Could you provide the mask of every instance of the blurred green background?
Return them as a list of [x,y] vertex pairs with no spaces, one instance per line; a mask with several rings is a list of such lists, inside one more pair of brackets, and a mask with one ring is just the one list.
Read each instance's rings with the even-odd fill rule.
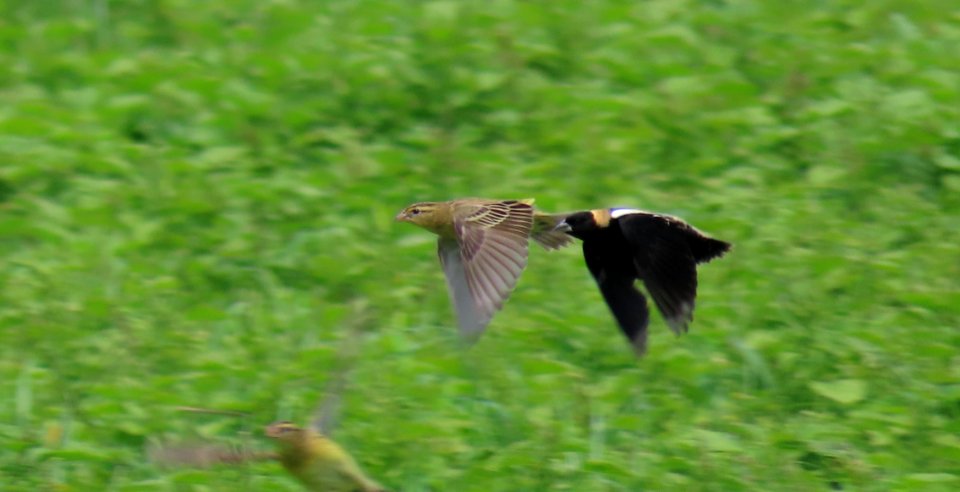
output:
[[[337,360],[337,348],[351,329],[368,332],[346,393],[338,437],[376,479],[398,491],[955,490],[960,486],[960,9],[955,1],[489,1],[23,1],[0,4],[0,491],[297,491],[300,487],[274,463],[205,470],[159,468],[145,460],[145,445],[190,437],[267,449],[260,427],[276,418],[306,421]],[[690,335],[675,339],[655,313],[648,357],[637,361],[620,335],[582,262],[578,247],[548,254],[535,246],[520,285],[476,347],[462,351],[430,233],[392,222],[394,213],[412,201],[461,197],[534,198],[548,211],[624,205],[672,213],[737,246],[731,255],[701,268],[699,303]],[[246,419],[177,412],[177,404],[249,412]]]

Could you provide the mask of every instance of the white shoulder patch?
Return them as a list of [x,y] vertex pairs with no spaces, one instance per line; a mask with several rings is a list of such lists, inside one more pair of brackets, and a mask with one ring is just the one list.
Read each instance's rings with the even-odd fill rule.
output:
[[650,214],[651,212],[646,211],[638,209],[618,208],[610,209],[610,215],[612,219],[617,219],[626,215],[637,214]]

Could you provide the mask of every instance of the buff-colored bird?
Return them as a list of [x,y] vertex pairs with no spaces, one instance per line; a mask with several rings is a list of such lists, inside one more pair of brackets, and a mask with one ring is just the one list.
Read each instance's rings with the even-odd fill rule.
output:
[[467,339],[476,340],[513,290],[520,275],[526,265],[528,253],[528,237],[549,249],[559,248],[568,244],[571,238],[555,228],[564,217],[535,211],[532,199],[516,200],[499,200],[468,198],[443,202],[418,202],[407,207],[396,216],[396,220],[414,224],[438,235],[438,254],[447,282],[448,290],[456,311],[461,332]]
[[351,455],[336,443],[318,430],[313,428],[301,428],[288,421],[280,421],[269,425],[266,430],[266,435],[277,440],[279,447],[278,458],[281,464],[309,490],[329,492],[387,492],[384,488],[365,475]]
[[384,488],[364,474],[352,456],[338,444],[318,429],[312,427],[301,428],[288,421],[278,421],[266,427],[265,435],[277,441],[277,452],[255,451],[213,444],[192,444],[157,446],[150,450],[151,461],[162,464],[201,467],[208,467],[216,465],[233,465],[257,461],[276,460],[309,491],[326,492],[387,492]]
[[[308,490],[320,492],[387,492],[384,488],[364,474],[355,460],[345,449],[331,439],[340,407],[341,396],[347,385],[348,373],[358,355],[360,334],[359,322],[351,329],[340,347],[338,364],[327,381],[323,397],[316,407],[309,427],[299,427],[288,421],[274,422],[266,427],[265,435],[275,441],[277,450],[273,452],[256,451],[213,444],[168,445],[154,446],[149,453],[154,461],[161,464],[206,467],[221,464],[235,464],[253,461],[276,460]],[[183,411],[237,416],[238,413],[192,407],[179,407]]]

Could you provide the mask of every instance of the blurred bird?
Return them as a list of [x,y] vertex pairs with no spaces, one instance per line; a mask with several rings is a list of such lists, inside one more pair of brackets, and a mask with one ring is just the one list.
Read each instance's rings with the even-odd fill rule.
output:
[[285,469],[293,475],[310,491],[349,492],[386,492],[386,490],[363,473],[353,457],[331,439],[337,423],[342,395],[346,389],[348,376],[359,353],[361,332],[357,324],[348,332],[339,349],[339,361],[325,387],[323,397],[315,408],[313,417],[308,428],[301,428],[288,421],[277,421],[266,427],[266,435],[276,440],[278,447],[278,459]]
[[555,228],[583,241],[583,254],[588,268],[595,280],[611,312],[638,355],[642,355],[646,349],[649,314],[646,299],[634,285],[635,280],[641,280],[670,327],[678,335],[688,330],[688,324],[692,321],[697,285],[696,265],[722,256],[731,248],[731,244],[708,236],[679,218],[640,210],[612,208],[568,213]]
[[396,220],[414,224],[438,235],[438,254],[447,282],[449,294],[456,310],[461,333],[470,340],[477,339],[514,288],[519,276],[526,265],[529,237],[547,249],[561,248],[571,241],[562,231],[555,230],[563,216],[542,213],[533,208],[534,199],[512,200],[497,200],[468,198],[443,202],[419,202],[407,207],[396,216]]
[[266,435],[278,441],[279,448],[278,457],[281,464],[309,490],[328,492],[387,492],[384,488],[366,476],[352,456],[316,428],[301,428],[288,421],[280,421],[269,425],[266,429]]
[[149,453],[152,461],[161,464],[200,467],[210,467],[216,465],[234,465],[257,461],[276,460],[290,473],[302,483],[307,490],[327,492],[387,492],[384,488],[364,474],[352,456],[320,430],[313,428],[301,428],[288,421],[278,421],[266,427],[265,435],[276,440],[278,452],[255,451],[221,445],[196,443],[174,445],[154,446]]
[[[365,324],[362,304],[356,311],[355,321],[339,347],[337,365],[333,368],[320,401],[316,406],[310,425],[303,429],[288,421],[274,422],[266,427],[264,435],[275,440],[277,447],[277,452],[254,451],[214,444],[163,445],[153,447],[149,453],[153,461],[161,464],[206,467],[219,464],[239,464],[253,461],[276,460],[310,491],[337,492],[387,492],[384,488],[364,474],[353,457],[332,439],[333,430],[336,424],[342,394],[346,388],[348,376],[359,354],[361,331],[360,326]],[[177,407],[182,411],[240,416],[246,415],[241,413],[192,407]]]

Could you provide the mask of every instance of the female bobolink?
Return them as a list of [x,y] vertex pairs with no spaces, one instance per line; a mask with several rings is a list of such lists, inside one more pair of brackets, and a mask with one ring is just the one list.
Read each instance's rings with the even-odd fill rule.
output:
[[721,256],[731,248],[731,244],[707,236],[679,218],[639,210],[613,208],[570,213],[556,228],[582,240],[585,261],[614,317],[639,356],[645,352],[649,314],[645,297],[634,286],[635,279],[641,280],[670,327],[677,334],[686,332],[692,319],[697,285],[696,265]]
[[233,465],[257,461],[278,460],[284,468],[302,483],[307,490],[329,492],[387,492],[378,483],[365,476],[352,456],[320,430],[313,428],[301,428],[286,420],[267,425],[265,435],[277,441],[277,452],[254,451],[214,444],[194,444],[154,446],[149,453],[153,462],[169,465],[184,465],[198,467],[208,467],[216,465]]
[[311,491],[338,492],[387,492],[384,488],[364,475],[356,461],[341,447],[316,429],[299,427],[288,421],[280,421],[269,425],[266,429],[266,435],[277,440],[279,447],[278,458],[283,466]]
[[518,200],[495,200],[468,198],[444,202],[419,202],[407,207],[396,216],[397,221],[409,222],[426,229],[438,235],[438,255],[446,277],[449,293],[456,310],[461,333],[469,339],[477,338],[514,288],[519,276],[526,265],[529,237],[549,250],[567,245],[570,239],[555,229],[562,217],[541,213],[534,210],[532,199]]
[[[275,440],[277,447],[277,452],[257,452],[214,445],[161,446],[152,448],[151,456],[157,463],[197,466],[209,466],[217,464],[231,464],[264,460],[277,460],[309,490],[331,492],[387,492],[381,486],[364,475],[357,463],[345,450],[332,440],[332,436],[340,407],[341,395],[347,386],[349,372],[358,354],[360,339],[362,335],[361,324],[351,324],[346,338],[341,342],[337,366],[327,382],[323,395],[316,407],[310,425],[306,428],[299,427],[288,421],[276,421],[265,428],[265,435]],[[206,409],[194,407],[179,407],[180,410],[201,413],[232,415],[244,415],[237,412]],[[362,302],[353,305],[359,308],[363,306]]]

